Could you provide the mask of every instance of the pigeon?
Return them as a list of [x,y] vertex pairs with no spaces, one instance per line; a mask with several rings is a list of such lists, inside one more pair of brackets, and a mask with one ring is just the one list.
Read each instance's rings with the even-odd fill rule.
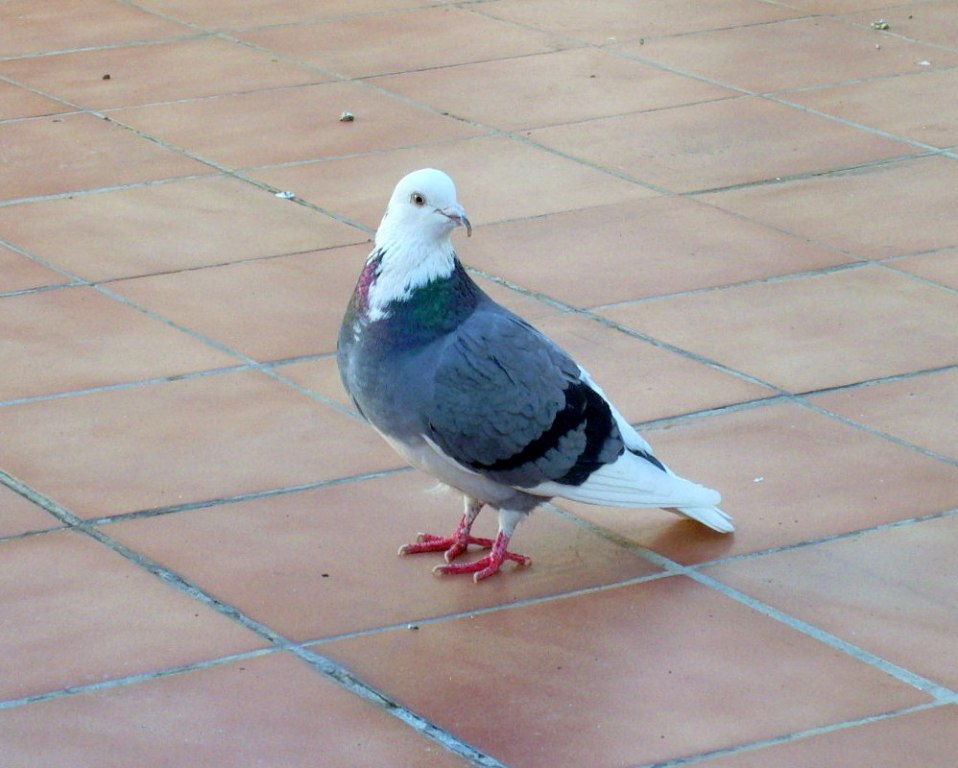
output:
[[[470,237],[473,229],[448,174],[429,168],[408,173],[396,186],[344,316],[337,345],[337,359],[343,384],[358,412],[410,464],[464,495],[464,514],[451,537],[421,533],[416,542],[402,547],[399,553],[444,552],[446,564],[433,569],[440,574],[472,574],[475,582],[493,575],[506,560],[528,566],[531,558],[507,550],[515,528],[536,506],[555,497],[593,504],[632,508],[665,508],[726,534],[735,530],[731,518],[718,508],[720,493],[677,476],[663,463],[581,366],[547,337],[484,293],[464,269],[451,242],[452,231],[463,226]],[[498,533],[494,540],[472,536],[470,529],[484,505],[498,511]],[[473,562],[454,562],[472,544],[489,552]]]

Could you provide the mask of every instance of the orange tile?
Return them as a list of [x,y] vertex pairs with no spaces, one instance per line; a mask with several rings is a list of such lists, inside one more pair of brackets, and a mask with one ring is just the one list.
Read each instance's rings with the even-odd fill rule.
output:
[[632,542],[684,563],[695,563],[804,542],[952,509],[956,503],[956,468],[795,405],[780,404],[721,414],[660,430],[649,430],[644,433],[660,458],[679,474],[719,490],[723,495],[722,508],[735,519],[737,529],[733,536],[723,536],[664,511],[611,509],[557,501],[558,505]]
[[[501,284],[480,274],[473,272],[472,277],[482,290],[498,303],[517,314],[528,322],[535,324],[562,315],[565,311],[537,298],[535,294],[528,294],[521,291]],[[471,268],[467,263],[466,268]]]
[[[369,247],[364,244],[343,249],[308,253],[121,281],[111,285],[112,289],[142,306],[255,359],[264,361],[333,352],[343,315]],[[319,292],[327,299],[316,301]]]
[[374,686],[510,766],[518,768],[565,765],[645,765],[925,702],[927,697],[888,676],[679,576],[652,582],[419,627],[417,632],[399,630],[317,645],[316,650],[345,664]]
[[74,514],[88,518],[249,493],[401,466],[402,462],[369,427],[257,372],[221,375],[0,408],[0,433],[18,435],[16,442],[0,445],[0,467],[68,507]]
[[342,384],[335,355],[331,355],[317,360],[298,362],[277,366],[274,370],[280,375],[288,378],[292,381],[355,412],[357,412]]
[[600,312],[611,319],[794,392],[804,392],[958,362],[958,325],[940,322],[958,312],[958,295],[876,266],[720,291],[614,307]]
[[29,58],[0,63],[0,73],[28,86],[53,94],[86,108],[103,109],[201,97],[219,94],[327,81],[331,78],[317,71],[279,61],[267,54],[216,37],[85,51],[51,57]]
[[461,256],[471,264],[527,288],[581,308],[729,284],[848,263],[848,255],[832,251],[683,197],[660,197],[599,207],[586,207],[537,218],[509,221],[479,230],[472,239],[462,245]]
[[59,117],[46,117],[14,122],[0,123],[0,143],[4,148],[4,164],[0,177],[1,199],[12,199],[69,192],[205,173],[211,171],[208,166],[159,146],[117,126],[88,114],[76,114]]
[[161,18],[133,7],[106,0],[77,0],[66,5],[34,2],[30,0],[4,0],[4,23],[0,32],[0,49],[8,56],[168,38],[196,34],[191,28]]
[[629,0],[609,0],[598,4],[556,3],[549,0],[504,0],[483,7],[483,11],[497,17],[548,30],[555,33],[579,38],[598,45],[623,41],[685,34],[700,30],[763,23],[797,15],[792,9],[748,0],[720,0],[703,5],[692,6],[679,2],[664,2],[639,6]]
[[449,6],[355,16],[312,24],[303,24],[239,33],[241,39],[350,78],[359,78],[461,63],[526,55],[569,47],[569,43],[535,30],[529,30],[460,8]]
[[236,364],[236,360],[90,288],[80,287],[13,296],[0,300],[0,321],[9,337],[0,348],[0,368],[8,372],[0,388],[0,400],[67,392],[72,390],[123,383],[163,376],[179,375],[200,370]]
[[746,750],[733,755],[696,762],[700,768],[753,768],[759,765],[763,768],[792,768],[799,765],[828,765],[838,756],[855,756],[855,760],[874,768],[897,768],[904,764],[912,763],[930,768],[950,768],[958,743],[958,730],[955,726],[958,715],[958,708],[953,705],[912,713],[790,741],[759,750]]
[[958,686],[958,671],[952,662],[951,651],[958,626],[958,616],[954,610],[958,574],[953,547],[958,528],[958,518],[952,517],[907,525],[862,536],[720,566],[707,572],[715,578],[811,623],[893,663],[906,666],[921,675],[949,688]]
[[[430,569],[443,562],[441,553],[397,556],[399,546],[414,541],[419,531],[451,535],[462,513],[462,498],[457,492],[435,492],[433,479],[419,473],[408,472],[372,480],[346,483],[306,492],[105,526],[110,535],[167,566],[288,637],[301,641],[436,617],[654,574],[657,569],[641,558],[546,511],[535,512],[519,526],[512,548],[533,558],[531,568],[504,566],[500,575],[477,585],[469,577],[435,577]],[[493,510],[483,510],[475,527],[476,535],[495,536],[496,516]],[[475,559],[479,553],[471,552],[462,559]]]
[[773,391],[721,372],[589,319],[576,315],[565,315],[540,322],[535,325],[568,352],[578,363],[584,367],[626,418],[633,422],[654,420],[771,396]]
[[942,64],[958,64],[958,54],[887,35],[879,35],[871,28],[829,18],[812,17],[753,26],[741,26],[649,41],[643,46],[632,44],[624,48],[637,55],[688,72],[759,93],[923,70],[918,61],[931,58]]
[[[156,766],[191,765],[252,765],[275,768],[312,763],[331,768],[352,768],[358,765],[386,765],[405,768],[465,766],[469,764],[413,731],[379,708],[356,697],[287,654],[274,654],[123,686],[43,702],[6,711],[0,719],[0,738],[5,746],[5,757],[15,763],[119,768],[132,752],[145,764]],[[122,745],[124,755],[117,755],[118,745]]]
[[913,140],[939,147],[947,147],[958,144],[958,110],[950,97],[958,87],[958,69],[940,71],[928,71],[837,86],[782,94],[784,99],[819,111]]
[[0,231],[8,241],[86,279],[95,281],[215,265],[254,258],[329,248],[365,240],[366,234],[292,202],[281,200],[269,192],[231,178],[217,176],[16,205],[0,207]]
[[530,133],[533,140],[586,161],[622,171],[635,178],[675,192],[687,192],[775,179],[790,175],[816,172],[914,153],[910,146],[863,132],[817,116],[759,98],[742,97],[534,130]]
[[824,394],[810,399],[817,405],[946,456],[958,459],[958,437],[954,429],[958,413],[958,370],[953,370]]
[[[467,124],[403,102],[356,83],[329,83],[302,87],[268,90],[113,111],[111,117],[188,150],[232,167],[245,167],[340,156],[478,135],[481,131]],[[340,117],[345,110],[355,114],[354,122],[341,122]]]
[[76,532],[58,531],[0,542],[0,572],[5,585],[19,585],[0,596],[5,625],[0,635],[0,647],[4,657],[18,662],[0,681],[0,694],[5,698],[18,698],[124,676],[146,673],[265,646],[267,642],[243,627],[166,584],[104,546]]
[[[707,3],[379,0],[166,0],[0,1],[0,217],[0,379],[29,400],[0,406],[0,654],[12,672],[0,676],[0,745],[15,763],[119,767],[134,753],[147,765],[465,765],[463,761],[298,660],[75,530],[12,488],[20,481],[88,521],[199,583],[220,599],[331,656],[432,723],[511,766],[697,764],[727,768],[832,764],[846,754],[875,765],[952,765],[956,709],[687,577],[662,575],[646,549],[722,577],[786,612],[952,688],[955,503],[955,352],[958,138],[953,138],[954,3],[922,0],[884,8],[875,0],[713,0]],[[629,418],[658,425],[643,432],[675,471],[721,490],[739,530],[725,537],[660,510],[617,510],[555,501],[520,526],[514,546],[535,562],[480,584],[430,574],[440,557],[394,555],[419,529],[450,533],[462,510],[457,494],[438,494],[351,411],[331,352],[342,312],[392,188],[405,172],[430,165],[451,173],[476,232],[454,234],[455,246],[483,289],[560,342],[587,367]],[[120,292],[160,315],[144,315],[88,287],[61,287],[75,276]],[[564,307],[600,310],[652,336],[651,344]],[[101,391],[31,400],[28,395],[114,383]],[[751,382],[748,374],[800,393],[799,400]],[[64,99],[104,111],[112,120],[74,111]],[[493,532],[496,515],[484,512],[478,532]],[[768,99],[738,93],[772,88]]]
[[41,116],[70,111],[70,108],[55,101],[34,93],[9,82],[0,81],[0,119]]
[[531,128],[729,97],[732,92],[596,49],[575,49],[558,52],[417,71],[372,80],[377,85],[463,118],[506,130]]
[[[0,246],[0,292],[9,292],[26,290],[51,285],[62,285],[70,282],[70,278],[60,274],[8,248]],[[5,209],[0,209],[1,218]]]
[[958,218],[951,215],[958,205],[958,163],[943,157],[927,157],[891,163],[808,179],[706,195],[703,199],[720,207],[831,246],[870,258],[880,258],[949,247],[958,242]]
[[889,262],[889,266],[918,276],[932,281],[949,288],[958,290],[958,249],[950,249],[938,253],[918,255],[899,259]]
[[208,0],[201,4],[186,0],[142,0],[141,6],[174,18],[217,29],[240,29],[258,26],[268,26],[323,19],[331,19],[364,13],[375,13],[395,9],[416,7],[422,4],[422,0],[325,0],[321,5],[312,0],[262,0],[254,4],[238,4],[233,0]]
[[810,13],[831,16],[841,13],[849,13],[855,11],[882,8],[886,7],[883,2],[874,0],[790,0],[790,5],[795,8],[802,9]]
[[24,533],[44,530],[60,526],[58,519],[27,499],[5,486],[0,486],[0,508],[4,512],[0,517],[0,538],[18,536]]
[[[653,192],[618,178],[520,142],[498,137],[434,144],[426,150],[418,147],[287,167],[267,168],[254,171],[250,174],[282,189],[288,189],[324,209],[334,211],[373,228],[378,226],[393,188],[404,174],[422,167],[436,167],[450,174],[457,185],[458,199],[464,205],[474,226],[492,222],[536,216],[554,212],[654,196]],[[464,260],[468,263],[468,244],[457,240]],[[503,194],[504,180],[508,180],[509,194]]]

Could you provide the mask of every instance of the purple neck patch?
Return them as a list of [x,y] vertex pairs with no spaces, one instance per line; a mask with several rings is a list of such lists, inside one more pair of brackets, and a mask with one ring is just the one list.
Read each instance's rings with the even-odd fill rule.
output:
[[369,292],[380,272],[380,267],[383,256],[382,251],[377,251],[367,262],[360,276],[355,290],[355,294],[357,303],[357,309],[364,314],[368,311],[369,306],[368,301]]

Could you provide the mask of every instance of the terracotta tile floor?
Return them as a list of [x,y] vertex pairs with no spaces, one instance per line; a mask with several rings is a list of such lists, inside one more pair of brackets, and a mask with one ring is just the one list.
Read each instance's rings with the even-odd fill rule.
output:
[[[958,3],[867,0],[596,0],[361,0],[211,0],[0,0],[0,767],[150,766],[474,766],[619,768],[838,765],[953,767],[958,749],[958,150]],[[614,510],[559,501],[536,512],[515,538],[535,564],[480,583],[431,575],[437,557],[394,555],[419,530],[453,528],[461,502],[405,466],[348,405],[333,360],[338,322],[392,186],[404,172],[430,164],[451,172],[476,229],[456,242],[481,284],[572,352],[677,470],[722,490],[739,532],[724,538],[660,511]]]

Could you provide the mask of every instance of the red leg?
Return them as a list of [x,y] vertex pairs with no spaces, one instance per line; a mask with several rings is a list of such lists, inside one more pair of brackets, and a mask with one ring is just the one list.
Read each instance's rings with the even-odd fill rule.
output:
[[508,544],[518,523],[523,518],[523,513],[510,510],[501,509],[499,513],[499,531],[489,553],[483,557],[473,562],[452,564],[437,566],[432,571],[437,574],[457,574],[472,573],[475,583],[498,572],[503,562],[510,560],[517,563],[521,566],[531,565],[531,558],[507,551]]
[[436,566],[432,571],[437,574],[459,574],[472,573],[475,583],[497,573],[502,563],[507,560],[515,561],[521,566],[531,565],[531,558],[515,553],[506,551],[510,537],[500,530],[489,554],[473,562],[451,564]]
[[474,544],[486,549],[493,548],[493,540],[472,536],[470,532],[472,525],[482,507],[482,503],[470,497],[464,497],[465,512],[458,525],[454,535],[444,537],[426,533],[420,533],[415,543],[405,545],[399,549],[399,555],[444,551],[446,563],[451,563],[454,559],[467,550],[469,544]]

